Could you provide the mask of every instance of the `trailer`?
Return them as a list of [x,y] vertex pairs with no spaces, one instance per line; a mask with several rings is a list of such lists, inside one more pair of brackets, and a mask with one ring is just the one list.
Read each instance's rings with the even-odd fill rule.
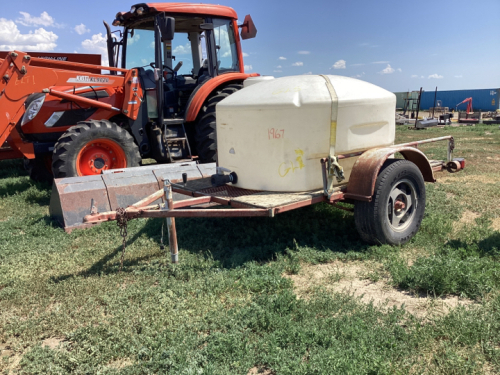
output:
[[[425,209],[425,188],[424,181],[435,182],[434,172],[446,171],[453,173],[462,170],[465,166],[465,160],[461,158],[453,158],[454,140],[451,135],[380,148],[375,148],[361,152],[337,156],[338,161],[357,157],[349,181],[332,188],[329,182],[333,178],[332,160],[323,157],[317,167],[321,170],[323,189],[298,192],[284,192],[264,191],[245,189],[234,186],[236,175],[232,172],[219,168],[214,176],[191,179],[187,179],[187,173],[183,173],[181,181],[163,180],[163,188],[131,205],[107,212],[98,212],[94,204],[82,221],[87,225],[94,225],[108,221],[117,221],[123,237],[123,252],[125,251],[128,221],[137,218],[165,218],[168,230],[171,259],[174,264],[179,260],[175,218],[211,217],[273,217],[278,214],[319,203],[326,203],[354,213],[356,228],[364,241],[374,244],[387,243],[393,245],[401,245],[410,240],[418,231]],[[447,140],[447,160],[442,161],[434,160],[429,161],[418,148],[422,144]],[[352,204],[353,208],[337,205],[341,202]],[[393,159],[395,153],[401,154],[405,159]],[[182,195],[182,200],[174,201],[174,194]],[[229,181],[226,183],[217,183],[217,181]],[[215,164],[206,168],[215,168]]]

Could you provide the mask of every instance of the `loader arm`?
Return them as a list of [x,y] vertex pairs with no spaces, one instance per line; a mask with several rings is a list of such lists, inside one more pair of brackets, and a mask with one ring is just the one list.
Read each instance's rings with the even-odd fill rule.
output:
[[[41,64],[47,63],[45,60],[31,57],[26,53],[15,51],[10,53],[0,64],[0,106],[4,115],[0,115],[0,146],[11,136],[10,142],[29,159],[34,158],[33,145],[23,141],[17,126],[25,113],[25,101],[32,93],[47,93],[74,102],[121,113],[135,121],[137,117],[143,94],[138,77],[137,69],[130,70],[110,67],[68,62],[50,61],[51,66],[57,66],[62,68],[38,66],[30,66],[30,62],[35,61]],[[124,96],[122,102],[115,106],[65,92],[54,90],[52,86],[64,86],[83,87],[88,86],[113,87]],[[122,75],[105,75],[64,69],[70,66],[74,67],[103,69],[122,73]]]

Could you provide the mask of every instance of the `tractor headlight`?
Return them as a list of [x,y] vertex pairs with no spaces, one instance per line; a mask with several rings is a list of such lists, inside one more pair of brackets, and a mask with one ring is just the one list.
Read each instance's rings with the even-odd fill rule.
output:
[[21,126],[34,119],[38,113],[42,106],[45,100],[46,95],[43,93],[37,93],[29,96],[25,103],[26,109],[22,119]]

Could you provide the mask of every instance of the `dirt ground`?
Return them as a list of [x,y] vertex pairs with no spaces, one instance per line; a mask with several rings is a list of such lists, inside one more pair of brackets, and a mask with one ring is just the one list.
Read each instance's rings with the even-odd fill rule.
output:
[[298,275],[285,275],[294,282],[294,288],[299,298],[307,298],[314,288],[322,287],[332,293],[347,293],[356,297],[365,303],[371,303],[380,308],[389,309],[395,307],[399,308],[404,307],[406,311],[419,318],[429,318],[446,314],[453,308],[459,305],[468,305],[474,303],[470,300],[462,299],[456,296],[442,297],[437,298],[429,295],[415,294],[393,288],[389,283],[389,279],[384,275],[377,281],[373,281],[372,275],[377,272],[378,265],[374,263],[368,266],[364,263],[353,262],[345,263],[338,261],[330,264],[304,265]]

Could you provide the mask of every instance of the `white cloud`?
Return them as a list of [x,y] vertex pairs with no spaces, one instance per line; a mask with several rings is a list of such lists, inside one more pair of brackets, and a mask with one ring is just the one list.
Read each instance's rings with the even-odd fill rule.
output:
[[22,16],[23,17],[17,19],[16,22],[25,26],[46,26],[44,27],[53,26],[60,26],[55,24],[53,17],[52,17],[45,11],[41,13],[40,17],[31,16],[29,13],[25,12],[19,12]]
[[90,28],[89,30],[82,22],[82,24],[75,26],[74,29],[79,35],[82,35],[86,33],[90,32]]
[[281,73],[283,71],[281,70],[274,70],[273,72],[277,73]]
[[287,58],[285,57],[279,57],[279,60],[287,60]]
[[303,73],[303,75],[312,75],[312,74],[311,70],[310,72]]
[[99,34],[95,34],[89,39],[84,40],[81,45],[86,51],[90,53],[101,54],[102,58],[102,65],[109,66],[109,62],[107,54],[107,47],[106,38],[100,32]]
[[244,52],[242,53],[243,57],[248,57],[249,55],[250,54]]
[[423,74],[420,78],[424,79],[422,78],[424,78]]
[[390,62],[388,61],[374,61],[376,62],[371,62],[371,64],[387,64]]
[[395,69],[393,68],[388,64],[387,67],[380,72],[378,73],[381,74],[391,74],[395,72]]
[[442,75],[434,74],[430,75],[429,74],[428,79],[442,79],[443,77]]
[[311,54],[310,53],[310,51],[298,51],[298,54],[305,55]]
[[411,78],[417,78],[420,76],[416,75],[411,75]]
[[463,78],[463,76],[461,75],[457,75],[453,77],[457,78]]
[[41,28],[31,31],[27,34],[21,34],[14,21],[0,18],[0,50],[13,50],[15,49],[27,51],[53,51],[57,46],[56,41],[59,37],[54,33]]
[[283,67],[280,65],[279,65],[275,68],[280,69]]
[[346,67],[346,61],[344,60],[338,60],[338,61],[334,63],[332,67],[335,69],[345,69]]
[[244,69],[245,73],[247,71],[251,71],[253,70],[253,66],[251,65],[244,65]]
[[[141,35],[137,33],[134,33],[134,35],[127,38],[127,45],[129,46],[134,44],[135,43],[140,40]],[[154,42],[153,43],[154,45]]]
[[[180,55],[184,55],[191,54],[191,44],[189,43],[184,44],[186,45],[180,45],[174,48],[173,52],[172,52],[174,56]],[[230,52],[226,52],[222,57],[226,57],[229,56]]]
[[296,62],[291,65],[293,66],[303,66],[304,64],[305,63],[298,61],[300,62]]
[[402,69],[400,68],[396,69],[399,71],[397,72],[402,72]]

